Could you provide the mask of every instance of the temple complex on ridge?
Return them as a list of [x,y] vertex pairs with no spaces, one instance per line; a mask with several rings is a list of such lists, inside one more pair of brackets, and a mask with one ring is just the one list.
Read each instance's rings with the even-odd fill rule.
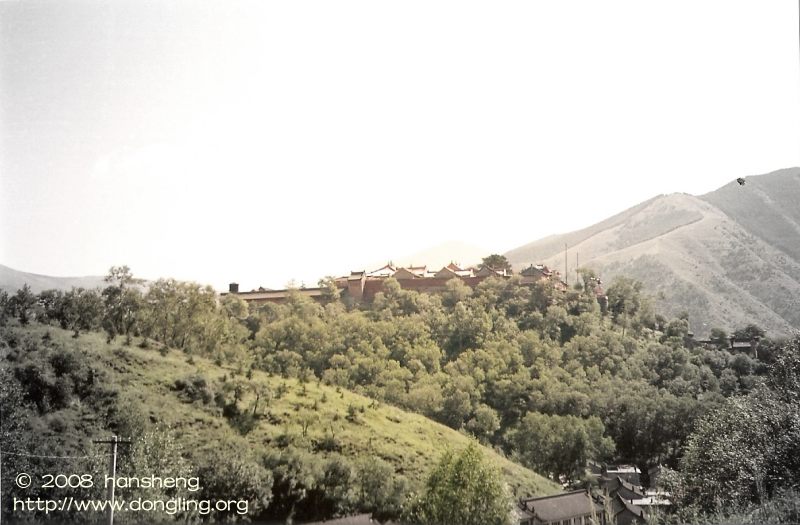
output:
[[[489,278],[510,279],[513,274],[511,270],[494,268],[487,266],[462,268],[453,262],[437,270],[422,266],[396,266],[391,263],[372,271],[353,271],[347,276],[338,277],[333,280],[341,298],[357,302],[371,302],[377,293],[381,291],[386,280],[392,278],[396,280],[402,289],[426,293],[437,293],[445,290],[447,282],[451,279],[459,279],[466,285],[472,287]],[[320,287],[276,290],[261,288],[249,291],[239,291],[238,283],[230,283],[228,294],[234,294],[246,301],[258,304],[270,302],[277,303],[283,302],[291,292],[295,291],[316,300],[321,300],[325,293],[324,289]],[[566,290],[567,286],[562,280],[560,273],[545,266],[532,264],[519,273],[519,285],[530,285],[543,281],[550,282],[557,289]]]

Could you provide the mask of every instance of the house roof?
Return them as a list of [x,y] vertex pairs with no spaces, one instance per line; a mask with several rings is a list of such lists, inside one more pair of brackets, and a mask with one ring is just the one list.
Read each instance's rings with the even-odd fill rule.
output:
[[629,493],[640,497],[644,497],[646,493],[645,489],[642,487],[628,482],[619,476],[610,477],[600,476],[599,480],[600,486],[606,489],[611,494],[616,494],[621,489],[625,489]]
[[544,274],[544,267],[541,265],[531,265],[520,272],[522,276],[532,276]]
[[558,521],[575,517],[591,514],[594,508],[594,512],[602,512],[602,508],[591,500],[588,494],[585,490],[579,490],[556,495],[538,498],[533,498],[521,500],[520,503],[523,509],[535,515],[539,520],[547,522],[552,521]]
[[514,509],[518,521],[526,521],[534,518],[534,514],[528,510],[523,508],[518,507]]
[[418,272],[419,271],[414,271],[408,268],[400,268],[392,275],[396,279],[413,279],[418,278],[423,276],[423,274]]
[[[324,521],[303,524],[306,525],[370,525],[380,523],[376,520],[373,520],[370,514],[361,514],[350,516]],[[397,522],[388,522],[383,525],[391,525]]]
[[631,513],[638,517],[643,521],[645,521],[645,517],[643,509],[618,495],[617,495],[612,504],[613,511],[615,516],[622,512],[626,510]]
[[367,276],[372,277],[388,277],[392,275],[397,269],[395,266],[390,263],[380,268],[367,273]]
[[532,264],[521,271],[520,275],[528,277],[534,277],[539,276],[550,277],[554,275],[559,275],[559,273],[552,270],[546,266],[541,264],[534,265]]
[[617,476],[620,486],[625,488],[632,492],[639,494],[644,495],[645,492],[643,487],[630,483],[621,478],[622,477]]
[[[239,297],[246,301],[271,300],[281,300],[287,298],[293,290],[302,295],[312,297],[318,297],[323,295],[323,289],[314,287],[316,288],[283,289],[279,290],[257,290],[246,292],[242,292],[231,294]],[[229,294],[223,293],[222,295],[227,295]]]
[[473,273],[477,276],[489,276],[493,275],[500,276],[507,276],[508,272],[504,269],[500,269],[485,265],[481,267],[478,271]]
[[637,467],[633,465],[608,465],[605,470],[608,474],[633,474],[631,473],[640,474],[641,470]]
[[457,276],[458,274],[453,270],[448,267],[443,267],[442,269],[437,272],[434,276],[437,277],[448,277]]
[[664,495],[648,495],[648,496],[641,498],[631,500],[632,504],[640,507],[651,506],[670,505],[673,503]]

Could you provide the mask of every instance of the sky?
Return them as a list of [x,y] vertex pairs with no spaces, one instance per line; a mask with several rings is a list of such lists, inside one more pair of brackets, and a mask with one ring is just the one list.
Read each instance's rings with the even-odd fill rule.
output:
[[61,276],[104,275],[111,265],[127,264],[140,278],[176,277],[224,288],[233,280],[244,288],[314,282],[323,275],[344,273],[450,241],[466,242],[491,252],[503,252],[545,236],[580,229],[661,193],[707,193],[737,178],[800,165],[800,56],[796,0],[558,1],[434,1],[148,2],[0,1],[0,264],[30,272]]

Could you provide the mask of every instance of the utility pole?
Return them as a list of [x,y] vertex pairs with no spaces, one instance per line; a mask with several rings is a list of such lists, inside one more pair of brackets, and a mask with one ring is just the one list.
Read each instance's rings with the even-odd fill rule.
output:
[[568,251],[567,253],[568,247],[566,242],[565,244],[565,251],[564,255],[565,261],[565,271],[564,273],[565,283],[568,287],[569,284],[568,279]]
[[119,444],[129,445],[132,442],[128,440],[119,440],[115,434],[111,440],[94,440],[93,443],[98,444],[109,444],[111,447],[110,463],[109,468],[111,479],[111,485],[109,489],[109,507],[108,525],[113,525],[114,521],[114,508],[115,494],[116,476],[117,454]]

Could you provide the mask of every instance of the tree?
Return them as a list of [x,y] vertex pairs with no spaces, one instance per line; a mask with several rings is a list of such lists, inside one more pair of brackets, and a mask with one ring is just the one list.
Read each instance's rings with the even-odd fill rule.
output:
[[263,400],[267,405],[272,397],[272,393],[268,386],[264,385],[260,383],[255,383],[251,385],[252,392],[255,396],[255,399],[253,403],[252,416],[255,417],[259,415],[258,413],[259,403]]
[[473,294],[473,290],[468,286],[459,278],[451,278],[445,285],[445,289],[442,295],[442,304],[447,307],[452,308],[458,304],[463,302]]
[[247,338],[247,329],[236,330],[232,327],[239,326],[237,322],[219,313],[215,293],[209,286],[203,287],[198,284],[177,281],[173,279],[159,279],[151,284],[144,300],[146,307],[141,318],[145,334],[167,345],[187,351],[197,351],[206,355],[212,354],[219,344],[228,337],[228,342],[235,343]]
[[321,297],[323,305],[335,302],[340,299],[341,292],[333,277],[328,276],[318,281],[318,286],[321,290]]
[[466,427],[482,442],[486,442],[490,440],[494,434],[500,427],[500,420],[495,410],[488,406],[482,404],[475,409],[473,416],[467,423]]
[[[34,448],[34,432],[30,424],[34,419],[34,411],[25,401],[25,393],[10,370],[5,367],[0,367],[0,443],[7,454],[2,457],[2,486],[5,490],[3,496],[9,498],[13,496],[24,497],[26,491],[17,489],[12,472],[32,472],[29,458],[15,454],[28,452]],[[5,522],[12,519],[10,505],[1,505],[0,510],[0,519]]]
[[17,317],[21,325],[26,326],[34,315],[34,310],[37,302],[37,298],[31,291],[30,287],[26,282],[8,301],[8,306],[13,316]]
[[8,293],[5,291],[0,291],[0,326],[5,325],[7,318],[11,312],[10,311],[10,304],[9,306],[10,299]]
[[446,451],[427,479],[424,494],[417,503],[411,521],[426,525],[510,525],[512,521],[512,501],[497,469],[486,460],[475,441],[457,454],[450,450]]
[[103,300],[95,290],[88,290],[81,288],[74,288],[64,295],[64,301],[62,327],[72,329],[76,337],[81,330],[87,331],[99,328],[103,315]]
[[596,272],[589,268],[578,268],[577,272],[580,278],[579,284],[580,284],[582,289],[588,292],[594,292],[595,288],[601,284],[600,280]]
[[617,277],[607,290],[608,304],[608,308],[612,315],[612,319],[618,324],[622,326],[624,334],[626,328],[631,325],[633,320],[647,301],[642,291],[643,287],[643,283],[626,277]]
[[270,502],[273,477],[271,473],[263,467],[259,461],[242,453],[241,449],[230,448],[218,448],[205,455],[198,469],[198,476],[201,481],[200,497],[211,500],[235,500],[238,504],[228,509],[227,521],[248,520],[248,515],[257,516],[266,509]]
[[725,349],[729,348],[730,344],[728,332],[721,328],[716,327],[711,329],[709,339],[712,343],[715,346],[719,349]]
[[775,364],[771,368],[765,385],[757,388],[747,396],[732,397],[723,405],[702,418],[688,442],[681,466],[683,488],[681,505],[696,505],[707,511],[717,511],[752,503],[762,503],[782,489],[797,489],[800,485],[800,338],[796,338],[779,350]]
[[245,320],[249,314],[249,310],[248,303],[235,294],[227,294],[220,301],[221,310],[227,317],[241,320]]
[[690,437],[681,466],[685,487],[685,500],[678,504],[685,506],[694,504],[707,511],[715,511],[760,500],[768,495],[767,490],[774,480],[768,479],[770,457],[775,457],[774,442],[778,436],[774,421],[780,417],[780,407],[769,397],[757,396],[731,398],[726,405],[700,421],[694,434]]
[[[160,487],[156,485],[148,488],[134,487],[126,489],[125,497],[129,499],[139,498],[153,500],[166,500],[170,498],[192,498],[204,480],[194,477],[193,466],[184,457],[184,452],[168,427],[146,429],[136,435],[134,441],[128,450],[123,451],[126,457],[120,462],[121,475],[133,478],[142,478],[156,472],[161,473],[168,472],[171,477],[188,479],[186,486],[179,484],[175,487]],[[148,523],[162,523],[175,522],[178,517],[188,522],[188,517],[179,513],[175,515],[153,513],[148,519]],[[193,480],[199,481],[194,485]]]
[[306,437],[308,432],[309,428],[317,422],[319,418],[318,414],[314,412],[307,409],[303,409],[299,414],[298,419],[298,423],[300,424],[301,428],[302,437]]
[[345,515],[352,511],[356,491],[353,468],[347,459],[339,455],[334,455],[321,466],[321,471],[317,475],[313,488],[307,496],[308,511],[314,513],[312,517],[325,519]]
[[396,474],[394,468],[388,463],[378,457],[369,457],[361,459],[356,465],[356,476],[359,488],[359,504],[363,509],[372,513],[372,517],[380,521],[397,520],[402,512],[402,507],[406,497],[407,481],[404,477]]
[[126,343],[130,343],[130,336],[136,324],[141,304],[141,292],[132,286],[140,282],[133,277],[129,267],[125,266],[118,267],[113,266],[104,280],[109,284],[102,293],[105,309],[103,321],[103,328],[107,331],[109,341],[118,335],[126,335]]
[[538,312],[544,314],[549,306],[555,305],[557,301],[557,296],[555,288],[551,282],[547,280],[539,280],[531,287],[531,291],[529,303],[529,308]]
[[733,334],[736,339],[741,340],[758,340],[764,338],[765,334],[765,331],[756,325],[752,324],[748,324],[745,328],[737,330]]
[[604,435],[605,428],[598,417],[583,419],[573,416],[554,416],[531,412],[525,416],[518,427],[509,434],[509,441],[513,444],[515,452],[525,466],[548,474],[555,480],[559,482],[562,478],[569,482],[577,480],[583,475],[586,463],[588,459],[603,460],[610,456],[614,449],[613,441]]
[[41,321],[47,323],[57,322],[62,328],[66,328],[65,311],[66,306],[65,295],[61,290],[49,289],[39,293],[38,298],[38,303],[42,310]]
[[512,266],[508,259],[504,255],[496,254],[492,254],[485,257],[482,260],[481,266],[487,266],[493,269],[500,270],[511,270]]

